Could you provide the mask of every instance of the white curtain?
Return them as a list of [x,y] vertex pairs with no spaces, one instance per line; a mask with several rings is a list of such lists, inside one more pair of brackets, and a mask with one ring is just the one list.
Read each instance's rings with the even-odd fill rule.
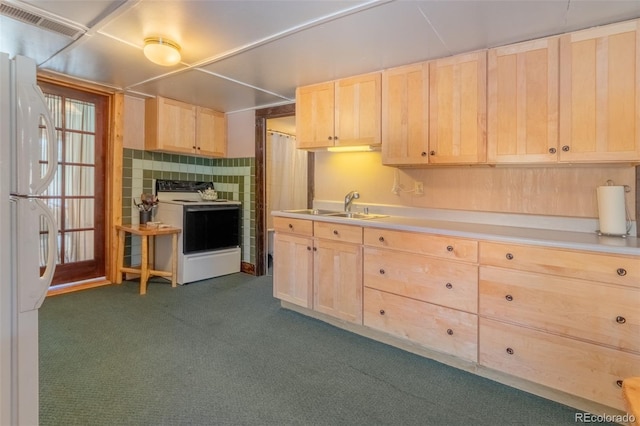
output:
[[[293,209],[303,209],[307,207],[307,151],[295,149],[296,141],[295,136],[282,134],[277,132],[269,132],[267,140],[267,211]],[[272,227],[270,214],[268,227]]]

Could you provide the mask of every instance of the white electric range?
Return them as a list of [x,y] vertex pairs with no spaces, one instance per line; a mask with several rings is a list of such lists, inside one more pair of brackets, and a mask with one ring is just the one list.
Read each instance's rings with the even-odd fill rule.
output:
[[[238,272],[241,268],[241,217],[242,211],[240,202],[221,199],[211,201],[203,200],[198,192],[210,188],[215,189],[212,182],[179,181],[174,180],[155,180],[155,193],[159,199],[155,219],[154,220],[183,229],[178,238],[178,254],[177,283],[183,284]],[[167,270],[171,269],[172,248],[170,239],[160,238],[156,242],[155,260],[158,267]]]

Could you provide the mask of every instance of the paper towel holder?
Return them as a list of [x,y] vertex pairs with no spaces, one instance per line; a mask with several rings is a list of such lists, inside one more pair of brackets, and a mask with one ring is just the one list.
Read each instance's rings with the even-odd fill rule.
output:
[[[607,233],[603,232],[599,229],[596,230],[596,233],[600,236],[612,236],[626,238],[629,234],[632,227],[632,223],[630,215],[626,205],[626,201],[623,196],[623,204],[624,214],[626,221],[626,233]],[[631,192],[631,187],[628,185],[621,185],[624,193],[628,193]],[[606,181],[604,186],[616,186],[613,180],[610,179]]]

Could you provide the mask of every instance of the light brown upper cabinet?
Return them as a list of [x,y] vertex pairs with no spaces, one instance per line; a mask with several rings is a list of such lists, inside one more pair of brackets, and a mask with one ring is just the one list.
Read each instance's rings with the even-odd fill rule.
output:
[[417,64],[386,70],[382,75],[382,163],[386,165],[413,165],[428,164],[429,157],[429,64],[425,62]]
[[531,163],[556,162],[558,158],[558,120],[559,42],[558,38],[548,38],[488,50],[488,129],[487,154],[489,163]]
[[380,145],[381,137],[381,127],[380,123],[381,109],[381,73],[373,73],[316,85],[300,87],[296,89],[296,125],[297,147],[301,149],[311,149],[342,146],[369,145],[375,146]]
[[634,20],[566,34],[560,40],[560,161],[576,162],[638,161],[640,156],[640,62],[638,20]]
[[487,55],[486,50],[436,60],[430,63],[430,98],[429,125],[430,129],[429,144],[429,162],[436,164],[465,164],[482,163],[486,161]]
[[146,99],[145,104],[145,149],[151,150],[193,155],[201,155],[211,157],[225,156],[226,150],[226,121],[223,113],[162,97]]
[[210,157],[225,157],[227,152],[227,135],[226,114],[212,109],[201,107],[197,107],[196,114],[196,149],[198,154]]

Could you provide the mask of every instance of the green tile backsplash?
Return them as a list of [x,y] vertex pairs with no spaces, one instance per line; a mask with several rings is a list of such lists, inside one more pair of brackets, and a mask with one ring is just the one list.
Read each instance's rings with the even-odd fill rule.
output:
[[[242,202],[242,261],[255,265],[255,158],[231,158],[213,159],[193,156],[172,154],[124,148],[122,176],[123,188],[122,223],[139,223],[138,209],[133,204],[134,197],[139,203],[140,193],[152,193],[153,179],[159,179],[212,181],[221,198]],[[127,236],[125,251],[126,255],[125,263],[129,265],[140,264],[140,240],[136,237]]]

